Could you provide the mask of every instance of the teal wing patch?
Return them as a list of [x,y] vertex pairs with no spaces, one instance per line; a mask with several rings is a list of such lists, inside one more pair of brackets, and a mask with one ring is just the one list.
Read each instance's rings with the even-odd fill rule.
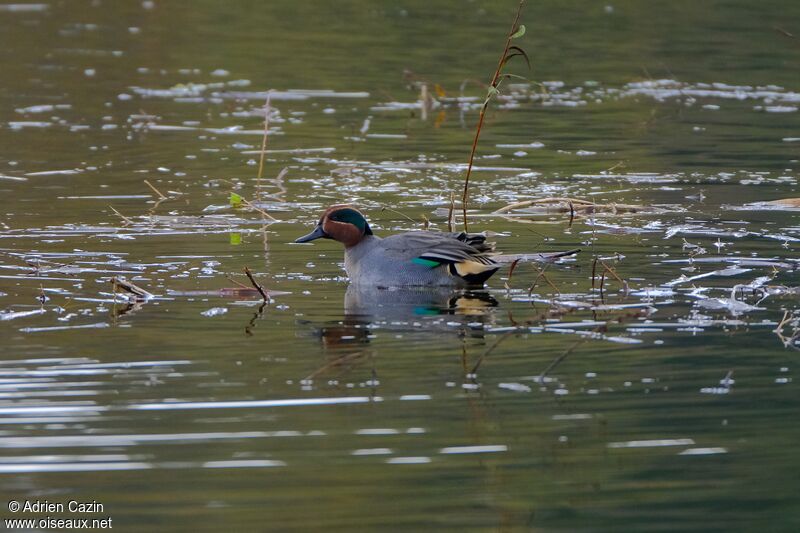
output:
[[412,263],[420,265],[431,268],[439,267],[442,263],[437,261],[432,260],[421,257],[417,257],[412,260]]

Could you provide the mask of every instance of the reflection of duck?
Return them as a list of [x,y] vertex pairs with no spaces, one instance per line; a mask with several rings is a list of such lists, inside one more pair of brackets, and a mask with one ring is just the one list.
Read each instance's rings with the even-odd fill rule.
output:
[[313,232],[294,241],[302,243],[321,238],[333,239],[345,244],[345,268],[351,281],[356,284],[384,287],[415,286],[465,287],[470,286],[480,286],[497,271],[500,265],[491,258],[493,244],[485,242],[485,236],[477,234],[418,231],[408,232],[381,238],[373,234],[363,214],[351,206],[340,205],[327,208]]
[[438,287],[434,288],[383,289],[350,284],[345,295],[344,305],[346,317],[368,321],[392,319],[393,320],[412,319],[421,315],[483,315],[499,303],[489,294],[481,291],[467,292]]
[[[336,349],[368,344],[371,336],[371,325],[379,323],[382,329],[402,330],[411,329],[419,331],[418,321],[425,316],[436,316],[445,315],[469,317],[469,321],[483,320],[498,303],[490,294],[482,291],[474,291],[466,292],[452,289],[440,288],[388,289],[350,285],[345,295],[343,320],[319,327],[318,332],[325,347]],[[440,328],[431,324],[431,331],[440,331]]]
[[[311,380],[323,374],[342,373],[372,357],[375,352],[369,347],[376,330],[389,330],[393,332],[413,331],[425,335],[441,335],[445,321],[447,325],[445,330],[453,334],[482,337],[482,327],[475,328],[475,322],[490,322],[492,318],[491,310],[499,304],[490,294],[481,291],[468,292],[440,287],[431,288],[383,289],[367,286],[349,285],[344,300],[344,316],[342,320],[320,326],[316,331],[329,358],[328,362],[305,378]],[[453,318],[437,319],[427,322],[424,316],[461,315],[465,325],[469,322],[470,328],[451,328]]]

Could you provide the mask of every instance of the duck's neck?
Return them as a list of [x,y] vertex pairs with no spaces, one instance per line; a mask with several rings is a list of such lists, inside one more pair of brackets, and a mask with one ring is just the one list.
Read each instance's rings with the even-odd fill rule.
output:
[[382,239],[374,235],[366,235],[356,244],[345,248],[345,269],[349,277],[353,279],[358,277],[361,266],[360,261],[372,248],[376,244]]

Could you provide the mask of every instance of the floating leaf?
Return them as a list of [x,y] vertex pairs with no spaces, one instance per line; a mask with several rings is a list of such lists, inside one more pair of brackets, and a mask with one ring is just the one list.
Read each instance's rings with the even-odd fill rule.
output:
[[511,35],[511,39],[515,39],[521,37],[525,34],[526,30],[526,29],[525,25],[520,25],[516,31]]
[[238,233],[230,233],[230,244],[233,245],[240,245],[242,242],[242,237],[241,233],[236,232]]

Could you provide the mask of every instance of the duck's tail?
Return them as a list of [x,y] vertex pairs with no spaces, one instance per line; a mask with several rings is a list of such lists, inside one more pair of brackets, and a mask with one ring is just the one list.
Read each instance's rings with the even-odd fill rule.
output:
[[492,256],[493,260],[498,263],[511,263],[515,261],[532,262],[553,262],[565,257],[569,257],[575,255],[581,251],[581,249],[572,249],[572,250],[557,252],[547,252],[527,254],[501,254]]
[[499,265],[495,263],[486,264],[473,261],[464,261],[450,264],[450,273],[463,279],[470,286],[482,285],[499,269]]

